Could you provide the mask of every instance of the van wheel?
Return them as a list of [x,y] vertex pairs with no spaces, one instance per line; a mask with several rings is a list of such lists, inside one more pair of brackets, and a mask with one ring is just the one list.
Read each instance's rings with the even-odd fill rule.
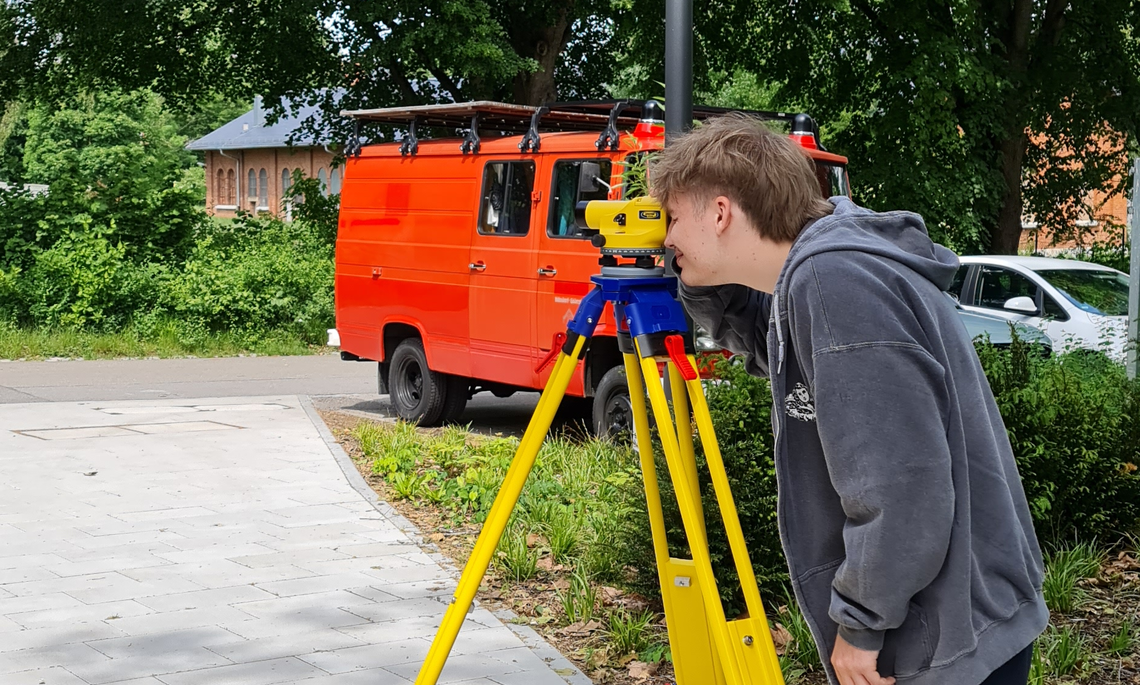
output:
[[631,442],[634,434],[634,427],[632,407],[629,395],[625,371],[622,366],[616,366],[605,373],[595,390],[593,404],[593,424],[595,435],[601,438],[609,438],[624,442]]
[[468,378],[460,376],[448,376],[446,394],[441,419],[443,423],[454,423],[460,419],[468,401],[470,382]]
[[400,418],[424,427],[437,425],[443,413],[448,378],[443,374],[429,369],[421,340],[410,338],[402,341],[392,355],[388,381],[391,402]]

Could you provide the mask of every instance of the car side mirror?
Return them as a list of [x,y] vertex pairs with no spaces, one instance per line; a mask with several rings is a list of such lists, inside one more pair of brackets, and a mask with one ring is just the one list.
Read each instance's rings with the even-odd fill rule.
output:
[[1037,307],[1033,299],[1027,296],[1020,296],[1009,299],[1004,303],[1003,308],[1007,310],[1025,314],[1034,315],[1038,313]]
[[598,181],[601,173],[601,167],[599,163],[590,161],[585,161],[580,164],[579,169],[578,190],[579,194],[597,192],[600,188]]

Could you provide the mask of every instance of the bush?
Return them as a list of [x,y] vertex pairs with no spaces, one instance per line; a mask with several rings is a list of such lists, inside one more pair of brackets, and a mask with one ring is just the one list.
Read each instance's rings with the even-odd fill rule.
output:
[[[1123,368],[1098,355],[1073,354],[1043,360],[1019,340],[1009,349],[1000,349],[979,340],[977,349],[1005,420],[1039,537],[1050,547],[1073,539],[1113,541],[1140,523],[1140,383],[1127,381]],[[772,452],[771,399],[768,381],[747,375],[739,358],[717,361],[715,368],[723,382],[708,384],[706,394],[748,549],[763,596],[781,597],[788,580],[776,519],[777,486]],[[697,452],[710,553],[727,614],[744,609],[724,528],[719,523],[719,509],[700,448]],[[658,471],[672,554],[688,557],[681,520],[662,456],[658,455]],[[643,535],[629,535],[641,586],[650,591],[658,583],[647,526]]]
[[126,250],[121,243],[113,244],[96,232],[88,232],[63,239],[50,249],[37,254],[27,277],[14,290],[22,290],[22,299],[27,304],[26,317],[35,325],[56,328],[107,330],[125,325],[136,310],[144,310],[153,305],[156,287],[155,278],[162,272],[134,264],[126,259]]
[[183,320],[210,332],[239,331],[253,337],[270,330],[288,330],[309,343],[323,343],[326,330],[333,325],[333,248],[313,226],[299,221],[287,223],[275,218],[244,215],[232,223],[216,222],[200,233],[180,273],[173,277],[160,298],[161,306]]
[[186,138],[178,134],[178,124],[157,95],[145,90],[126,92],[112,91],[77,94],[58,107],[42,105],[29,111],[23,162],[28,182],[49,184],[49,193],[34,200],[41,208],[39,220],[31,222],[24,216],[6,216],[4,223],[33,225],[41,248],[48,248],[71,231],[80,220],[105,227],[107,239],[124,246],[128,255],[139,261],[180,257],[190,235],[205,218],[202,203],[205,187],[203,170],[194,165],[194,155],[184,149]]
[[1127,379],[1124,369],[1101,355],[1077,352],[1041,360],[1017,339],[1007,351],[979,342],[979,354],[1008,431],[1039,536],[1049,543],[1060,543],[1074,539],[1111,541],[1134,529],[1140,517],[1140,404],[1140,383]]

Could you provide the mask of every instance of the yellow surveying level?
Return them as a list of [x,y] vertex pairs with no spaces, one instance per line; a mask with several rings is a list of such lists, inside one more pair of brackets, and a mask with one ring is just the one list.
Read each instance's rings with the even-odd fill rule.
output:
[[[676,277],[666,276],[654,258],[664,252],[666,219],[662,208],[648,198],[580,203],[578,215],[602,251],[601,274],[591,277],[595,287],[580,303],[540,399],[482,529],[415,684],[436,684],[579,361],[607,303],[614,307],[634,418],[634,436],[640,459],[653,543],[677,685],[784,685],[782,675],[715,434],[690,342],[682,335],[688,330],[683,310],[676,298]],[[694,419],[706,459],[747,609],[747,616],[727,621],[720,599],[708,549],[692,431]],[[645,399],[646,393],[657,426],[692,559],[673,558],[669,554]],[[657,362],[664,361],[672,396],[672,414]],[[633,258],[633,263],[621,263],[618,257]]]

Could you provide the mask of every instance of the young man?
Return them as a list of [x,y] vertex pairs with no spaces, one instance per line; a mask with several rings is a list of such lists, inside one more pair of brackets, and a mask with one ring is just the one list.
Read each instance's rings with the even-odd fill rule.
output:
[[932,242],[919,215],[907,212],[871,213],[842,196],[824,200],[809,157],[791,141],[742,116],[713,119],[667,146],[650,168],[651,193],[664,204],[670,219],[668,238],[686,309],[723,347],[745,356],[749,373],[771,378],[781,537],[795,593],[811,628],[830,681],[842,685],[1025,685],[1034,641],[1049,621],[1041,590],[1043,562],[1007,434],[971,341],[945,291],[960,263],[951,251]]

